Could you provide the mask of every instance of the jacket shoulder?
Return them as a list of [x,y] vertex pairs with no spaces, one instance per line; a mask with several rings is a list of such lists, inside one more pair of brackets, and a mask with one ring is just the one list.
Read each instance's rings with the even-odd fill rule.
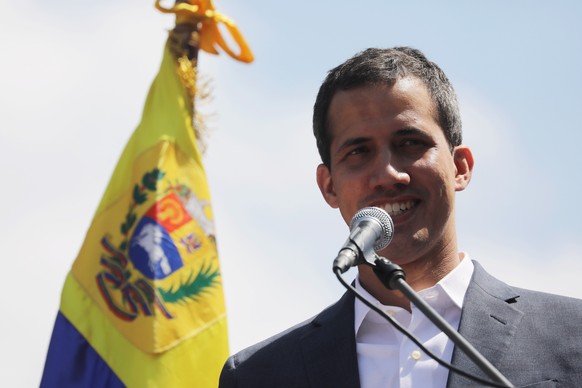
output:
[[[304,387],[309,386],[308,381],[318,377],[313,368],[314,360],[311,358],[326,359],[315,355],[324,352],[326,348],[337,349],[350,343],[346,330],[353,326],[353,297],[345,294],[340,300],[327,308],[317,315],[298,324],[278,334],[240,351],[232,356],[226,361],[221,374],[219,387],[223,388],[232,387]],[[340,345],[339,337],[344,339]]]
[[[574,298],[510,286],[487,273],[478,263],[474,262],[475,270],[465,298],[459,331],[516,386],[523,386],[545,381],[555,381],[565,386],[582,386],[582,376],[579,365],[582,353],[582,300]],[[479,373],[462,352],[454,351],[453,361],[457,365]],[[452,374],[449,386],[469,386],[467,381]]]

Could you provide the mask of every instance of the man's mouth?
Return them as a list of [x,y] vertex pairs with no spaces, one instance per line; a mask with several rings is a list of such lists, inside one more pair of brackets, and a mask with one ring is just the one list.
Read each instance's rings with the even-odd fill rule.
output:
[[390,216],[397,216],[402,214],[406,212],[412,208],[417,204],[417,201],[411,200],[406,201],[389,203],[377,207],[384,209]]

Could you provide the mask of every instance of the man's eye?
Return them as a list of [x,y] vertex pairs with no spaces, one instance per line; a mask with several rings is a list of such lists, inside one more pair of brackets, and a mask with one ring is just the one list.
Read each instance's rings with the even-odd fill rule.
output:
[[368,152],[368,147],[363,146],[359,146],[348,151],[347,156],[355,155],[359,155]]
[[359,145],[352,148],[346,149],[343,155],[342,160],[351,164],[357,163],[358,164],[363,162],[367,158],[371,151],[370,147],[363,145]]
[[401,142],[401,146],[406,146],[404,147],[411,146],[417,146],[424,145],[424,143],[422,140],[416,139],[406,139]]

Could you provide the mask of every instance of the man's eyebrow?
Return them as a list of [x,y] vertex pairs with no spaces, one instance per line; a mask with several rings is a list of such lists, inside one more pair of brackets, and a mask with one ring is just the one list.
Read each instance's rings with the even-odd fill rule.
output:
[[427,132],[419,128],[415,127],[405,127],[396,131],[396,135],[398,136],[415,135],[419,135],[428,136]]
[[365,143],[371,140],[367,137],[357,137],[355,138],[350,138],[345,141],[337,148],[336,152],[338,152],[346,148]]

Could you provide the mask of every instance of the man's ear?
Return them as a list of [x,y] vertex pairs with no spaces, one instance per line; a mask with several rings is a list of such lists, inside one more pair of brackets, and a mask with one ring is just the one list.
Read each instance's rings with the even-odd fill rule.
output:
[[337,196],[335,192],[330,171],[328,167],[323,164],[319,164],[317,168],[316,175],[316,180],[323,197],[330,207],[334,208],[338,208],[339,206]]
[[456,174],[455,175],[455,190],[460,191],[464,190],[468,185],[471,179],[474,162],[472,152],[467,146],[461,145],[454,148],[453,152],[453,156],[455,167]]

